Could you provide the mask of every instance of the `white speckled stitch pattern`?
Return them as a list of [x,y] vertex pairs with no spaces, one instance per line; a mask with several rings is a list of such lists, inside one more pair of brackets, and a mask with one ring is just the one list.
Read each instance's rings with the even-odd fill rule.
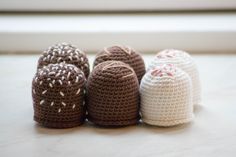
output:
[[[38,61],[38,68],[42,68],[50,64],[63,63],[75,65],[75,66],[80,69],[84,72],[86,79],[88,76],[90,71],[89,68],[89,64],[88,59],[85,53],[79,49],[74,45],[67,43],[59,43],[54,45],[53,45],[44,51],[43,52]],[[68,74],[68,78],[69,76],[71,74]]]
[[200,105],[201,103],[201,88],[199,74],[197,67],[192,57],[186,52],[179,50],[171,49],[167,49],[158,53],[152,61],[148,67],[147,71],[148,71],[154,68],[159,65],[166,64],[173,64],[187,73],[190,77],[192,81],[193,91],[193,104],[196,105]]
[[141,82],[140,88],[141,104],[141,108],[142,120],[146,123],[151,125],[164,126],[172,126],[189,122],[192,120],[193,116],[192,91],[192,87],[191,80],[188,74],[182,70],[176,67],[172,63],[167,65],[157,66],[156,68],[148,71],[144,76]]

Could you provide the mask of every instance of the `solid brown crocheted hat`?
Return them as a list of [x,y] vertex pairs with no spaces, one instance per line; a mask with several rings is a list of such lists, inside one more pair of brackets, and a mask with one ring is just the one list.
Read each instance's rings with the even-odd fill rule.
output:
[[75,65],[77,67],[83,71],[87,79],[89,72],[90,72],[88,59],[85,53],[77,48],[76,46],[70,44],[64,43],[60,43],[62,44],[57,44],[50,47],[46,50],[45,50],[40,58],[39,57],[38,64],[38,68],[41,68],[49,64],[61,63],[62,62]]
[[122,126],[133,125],[137,123],[139,119],[139,86],[137,78],[132,68],[128,65],[122,62],[118,61],[106,61],[96,66],[90,75],[88,79],[87,88],[88,104],[87,108],[88,112],[88,119],[92,122],[98,125],[103,126]]
[[145,65],[143,59],[139,53],[133,49],[127,46],[110,46],[112,47],[105,48],[99,52],[96,56],[93,66],[95,66],[102,62],[110,60],[122,61],[123,62],[130,65],[134,70],[140,83],[141,79],[145,73]]
[[84,98],[85,78],[83,72],[75,66],[70,64],[61,63],[59,64],[49,64],[49,65],[37,70],[37,72],[34,77],[32,83],[32,92],[34,112],[34,120],[42,125],[47,127],[58,128],[67,128],[77,126],[83,123],[85,117]]

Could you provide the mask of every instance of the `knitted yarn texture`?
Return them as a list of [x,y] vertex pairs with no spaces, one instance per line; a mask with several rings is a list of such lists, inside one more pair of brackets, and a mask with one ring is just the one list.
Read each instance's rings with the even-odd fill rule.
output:
[[69,64],[59,63],[61,64],[49,64],[49,65],[37,70],[37,72],[34,77],[32,83],[32,92],[34,112],[34,120],[44,126],[54,128],[65,128],[74,127],[79,125],[83,123],[85,118],[84,96],[85,82],[85,77],[83,72],[79,69],[73,65]]
[[111,60],[120,61],[121,61],[129,65],[133,68],[138,78],[138,79],[140,83],[141,79],[145,73],[145,65],[143,59],[139,53],[133,49],[127,46],[112,46],[110,47],[106,47],[97,54],[95,58],[94,65],[92,66],[95,66],[102,62]]
[[179,50],[171,49],[167,49],[158,53],[154,59],[153,59],[148,67],[148,71],[155,68],[157,66],[159,66],[163,64],[173,64],[177,67],[180,68],[188,74],[189,74],[190,77],[192,81],[193,93],[193,103],[194,105],[198,105],[201,104],[201,88],[199,74],[197,67],[192,57],[186,52]]
[[133,69],[128,65],[122,62],[118,61],[108,61],[98,64],[91,73],[88,79],[87,86],[87,95],[88,101],[87,103],[88,119],[95,124],[102,126],[113,127],[132,125],[136,124],[139,119],[139,85],[137,77]]
[[76,46],[66,43],[60,43],[62,44],[57,44],[50,47],[46,50],[45,50],[40,58],[39,57],[38,64],[38,68],[41,68],[49,64],[61,63],[62,62],[69,64],[73,64],[74,65],[83,71],[87,79],[90,71],[89,68],[89,64],[88,59],[85,53],[77,48]]
[[156,68],[148,71],[144,76],[141,82],[140,88],[141,102],[141,113],[143,122],[152,125],[163,126],[167,127],[168,126],[172,126],[189,122],[193,119],[192,89],[191,79],[187,73],[171,64],[166,65],[158,66]]

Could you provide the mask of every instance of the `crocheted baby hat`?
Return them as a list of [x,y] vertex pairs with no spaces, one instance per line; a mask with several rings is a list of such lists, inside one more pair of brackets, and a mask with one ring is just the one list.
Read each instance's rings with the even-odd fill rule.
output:
[[180,124],[186,123],[192,120],[193,116],[192,93],[192,86],[190,77],[187,73],[171,64],[166,65],[158,66],[157,67],[147,72],[144,76],[141,82],[140,88],[141,102],[141,108],[142,120],[146,123],[151,125],[164,126],[172,126]]
[[137,123],[139,119],[139,85],[137,77],[133,69],[128,65],[122,62],[118,61],[106,61],[96,66],[90,75],[88,79],[87,86],[87,94],[88,102],[87,107],[88,115],[88,119],[95,124],[102,126],[106,126],[115,127],[122,126],[133,125]]
[[106,47],[97,54],[95,58],[94,65],[92,66],[95,66],[102,62],[106,61],[111,60],[121,61],[127,64],[134,69],[140,83],[141,79],[145,73],[145,65],[143,59],[139,53],[133,49],[127,46],[112,46],[110,47]]
[[193,104],[196,105],[202,104],[201,103],[201,87],[200,83],[199,74],[197,67],[192,57],[186,52],[179,50],[171,49],[167,49],[158,53],[154,59],[153,59],[148,67],[148,70],[152,69],[159,65],[166,64],[173,64],[187,73],[190,77],[192,81],[193,95]]
[[77,48],[76,46],[66,43],[61,43],[54,45],[45,50],[40,58],[39,57],[38,64],[38,68],[43,68],[41,67],[45,66],[49,64],[52,64],[64,62],[68,64],[73,64],[84,72],[86,78],[88,77],[89,73],[90,72],[88,59],[85,53]]
[[73,65],[69,64],[62,63],[58,64],[49,64],[49,65],[37,70],[32,82],[32,92],[34,111],[34,120],[42,125],[47,127],[58,128],[67,128],[77,126],[83,123],[85,117],[84,100],[85,77],[82,71]]

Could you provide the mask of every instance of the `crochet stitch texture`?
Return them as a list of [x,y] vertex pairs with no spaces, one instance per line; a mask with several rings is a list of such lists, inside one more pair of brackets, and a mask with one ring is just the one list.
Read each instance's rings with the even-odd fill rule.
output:
[[45,50],[40,58],[39,57],[38,64],[38,68],[42,68],[42,67],[47,65],[50,64],[60,63],[63,62],[68,64],[72,64],[83,71],[87,79],[89,72],[90,72],[88,59],[85,53],[77,48],[76,46],[66,43],[60,43],[62,44],[57,44],[50,47],[46,50]]
[[163,126],[167,127],[168,126],[172,126],[189,122],[192,120],[193,116],[192,94],[191,90],[192,90],[191,80],[188,74],[171,64],[166,65],[158,66],[156,68],[148,71],[144,76],[141,82],[140,88],[141,102],[141,113],[143,122],[152,125]]
[[115,127],[122,126],[133,125],[137,123],[139,119],[139,85],[137,77],[133,69],[128,65],[122,62],[118,61],[106,61],[96,66],[90,75],[88,79],[87,86],[87,97],[88,103],[87,107],[88,115],[88,119],[95,124],[102,126],[111,126]]
[[59,63],[61,64],[49,64],[49,65],[37,70],[37,72],[34,77],[32,83],[32,92],[34,112],[34,120],[42,125],[47,127],[58,128],[67,128],[77,126],[83,123],[85,118],[84,96],[85,82],[85,77],[82,71],[73,65],[69,64]]
[[141,79],[145,73],[145,65],[143,59],[139,53],[133,49],[127,46],[112,46],[106,48],[106,47],[97,54],[95,58],[94,65],[92,66],[95,66],[105,61],[113,60],[117,61],[121,61],[129,65],[133,68],[138,78],[138,79],[140,83]]
[[154,68],[163,64],[173,64],[177,67],[181,69],[187,73],[190,77],[192,81],[193,95],[193,103],[194,105],[198,105],[201,104],[201,88],[199,74],[197,67],[192,57],[186,52],[179,50],[171,49],[167,49],[158,53],[154,59],[153,59],[148,67],[147,71],[154,69]]

